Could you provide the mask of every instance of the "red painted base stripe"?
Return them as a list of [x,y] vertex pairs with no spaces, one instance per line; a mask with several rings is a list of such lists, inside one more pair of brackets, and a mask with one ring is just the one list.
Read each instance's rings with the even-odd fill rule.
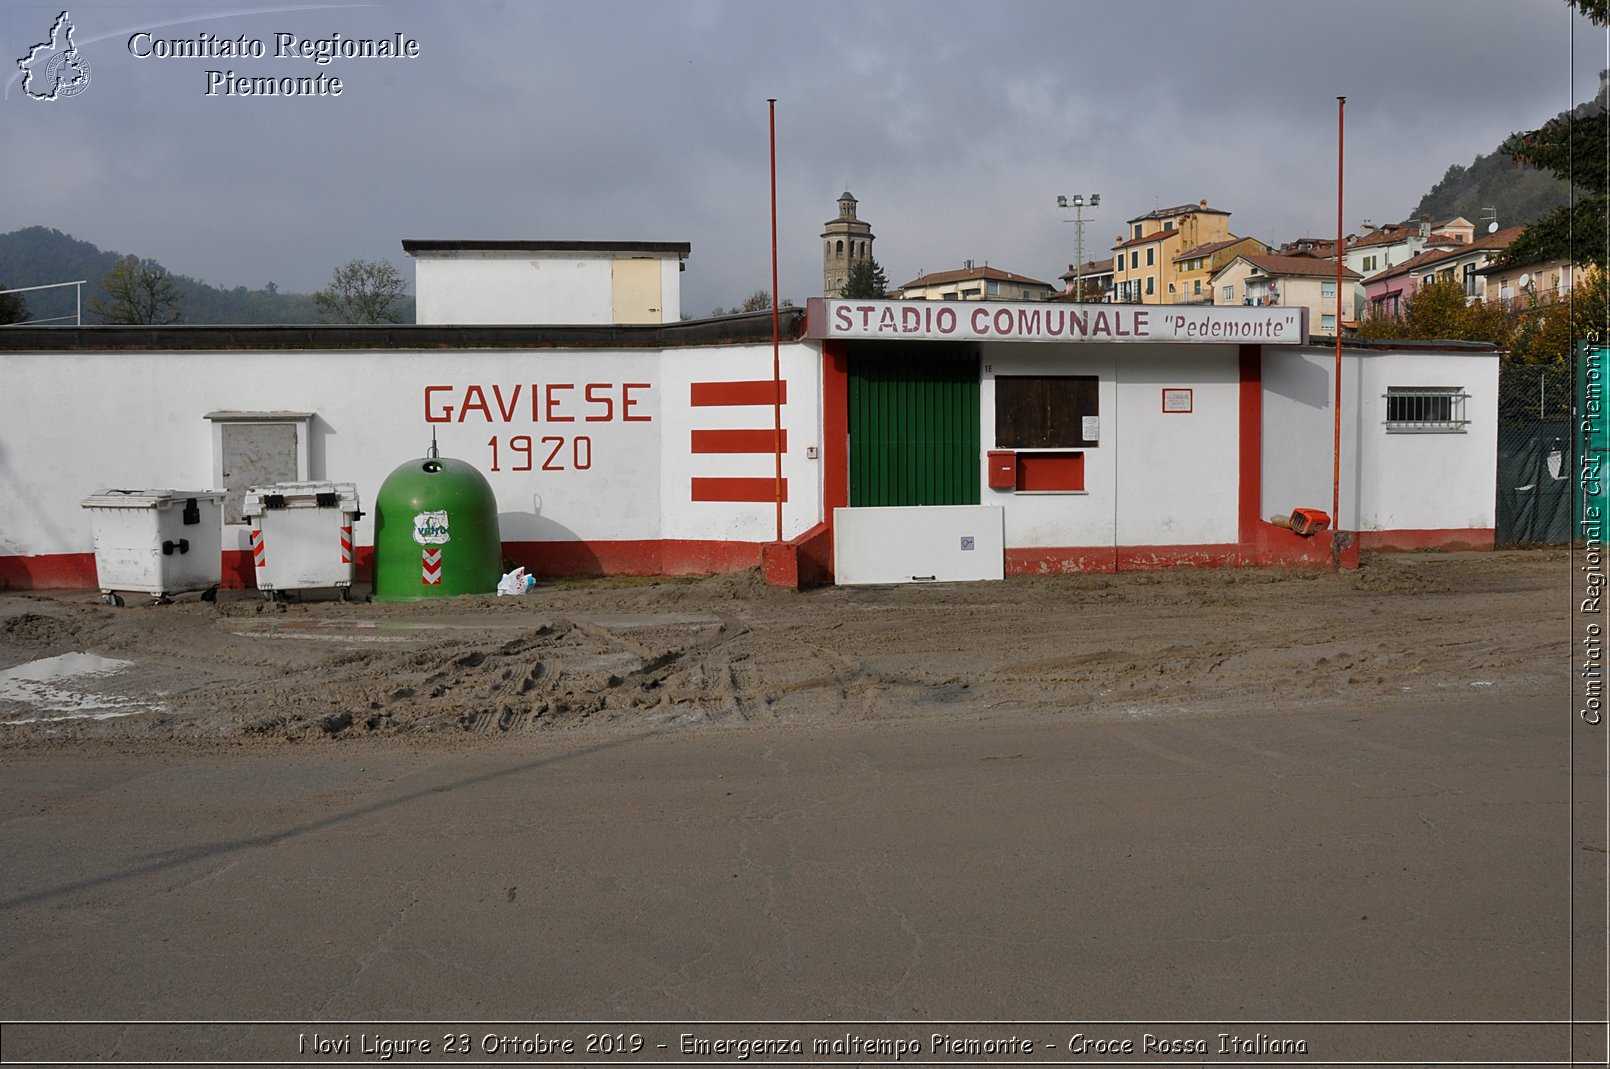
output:
[[[691,435],[691,451],[695,454],[773,454],[776,450],[775,431],[771,429],[755,430],[735,430],[692,430]],[[783,430],[781,437],[781,451],[787,453],[787,431]]]
[[77,589],[98,588],[94,553],[72,553],[30,556],[0,556],[0,590]]
[[573,576],[606,576],[709,575],[743,570],[759,566],[764,543],[672,539],[580,542],[504,542],[502,552],[507,559],[526,568],[528,573],[545,578]]
[[[741,381],[690,383],[690,404],[696,407],[759,405],[772,405],[775,395],[780,403],[787,404],[787,380],[775,384],[771,379]],[[780,384],[780,393],[775,392]]]
[[1450,550],[1493,550],[1496,543],[1496,529],[1480,528],[1476,529],[1439,529],[1372,531],[1361,531],[1356,533],[1359,549],[1367,551],[1409,551],[1433,549]]
[[1241,562],[1240,547],[1235,544],[1213,544],[1185,545],[1105,547],[1050,547],[1008,548],[1005,552],[1006,573],[1010,575],[1069,574],[1085,572],[1139,571],[1181,567],[1233,567]]
[[[705,477],[696,477],[691,480],[691,500],[695,502],[738,502],[771,503],[776,501],[777,487],[775,478]],[[782,500],[788,501],[787,479],[782,482]]]
[[[1136,547],[1015,547],[1004,551],[1007,575],[1100,572],[1186,566],[1330,566],[1332,545],[1327,534],[1306,539],[1264,522],[1253,541],[1236,546],[1215,544]],[[767,543],[671,539],[576,542],[504,542],[503,556],[540,577],[624,575],[637,576],[721,574],[760,566]],[[0,590],[97,589],[98,581],[93,552],[28,556],[0,556]],[[1356,566],[1360,550],[1493,549],[1493,529],[1448,529],[1444,530],[1360,532],[1342,556],[1343,567]],[[787,545],[797,546],[798,562],[771,561],[768,570],[786,585],[827,579],[831,564],[831,529],[822,524]],[[221,586],[227,589],[254,589],[255,571],[249,550],[226,550],[221,559]],[[354,579],[365,584],[372,580],[374,551],[370,545],[356,548]]]

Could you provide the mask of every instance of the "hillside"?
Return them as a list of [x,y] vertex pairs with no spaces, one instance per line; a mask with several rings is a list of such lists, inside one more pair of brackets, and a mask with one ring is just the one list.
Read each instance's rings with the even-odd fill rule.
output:
[[[125,253],[104,250],[55,229],[35,225],[0,235],[0,288],[17,288],[83,279],[88,281],[83,293],[85,324],[96,321],[88,311],[90,300],[107,297],[98,284]],[[182,297],[183,322],[189,324],[310,324],[320,322],[311,294],[281,293],[271,284],[263,289],[220,288],[175,272],[174,278]],[[75,297],[72,288],[24,294],[31,320],[73,316]],[[412,297],[405,300],[403,322],[412,322],[414,310]]]
[[1475,224],[1495,217],[1500,226],[1527,225],[1569,201],[1570,191],[1568,184],[1550,174],[1513,161],[1500,150],[1490,154],[1478,156],[1469,166],[1451,165],[1440,182],[1422,197],[1410,218],[1430,217],[1435,222],[1461,215]]
[[[1488,208],[1494,210],[1500,226],[1529,225],[1555,209],[1570,203],[1570,184],[1551,174],[1512,160],[1503,144],[1490,153],[1477,156],[1469,166],[1451,165],[1442,179],[1423,196],[1410,218],[1425,216],[1437,221],[1459,215],[1479,224]],[[1604,111],[1606,98],[1605,83],[1601,78],[1601,89],[1596,99],[1579,105],[1575,110],[1578,115]],[[1564,119],[1568,113],[1563,113],[1557,118]]]

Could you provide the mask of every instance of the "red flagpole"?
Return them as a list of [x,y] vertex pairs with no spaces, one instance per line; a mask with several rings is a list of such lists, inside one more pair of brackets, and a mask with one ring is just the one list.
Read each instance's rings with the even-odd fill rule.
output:
[[[1338,223],[1336,249],[1337,268],[1335,325],[1333,465],[1332,535],[1333,544],[1341,531],[1340,502],[1340,473],[1342,378],[1343,284],[1344,223],[1343,208],[1343,142],[1345,96],[1338,96],[1338,175],[1337,198]],[[1333,561],[1339,565],[1340,557],[1333,551]]]
[[772,299],[774,408],[775,512],[775,541],[783,541],[783,513],[784,489],[782,461],[780,338],[778,299],[777,212],[775,98],[768,98],[770,117],[771,222]]

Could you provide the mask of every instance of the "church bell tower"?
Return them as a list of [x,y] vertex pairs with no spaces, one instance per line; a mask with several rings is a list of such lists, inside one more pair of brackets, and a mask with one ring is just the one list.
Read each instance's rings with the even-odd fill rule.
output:
[[858,220],[856,216],[857,201],[849,191],[845,191],[838,200],[839,215],[827,222],[821,236],[824,242],[823,263],[823,294],[828,297],[838,297],[854,264],[871,259],[874,236],[868,223]]

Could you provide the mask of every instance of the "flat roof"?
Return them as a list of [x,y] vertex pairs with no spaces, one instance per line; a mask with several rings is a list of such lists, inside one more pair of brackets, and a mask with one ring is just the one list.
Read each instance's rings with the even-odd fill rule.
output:
[[412,256],[422,253],[466,251],[549,252],[638,252],[672,254],[686,258],[692,246],[687,242],[620,241],[465,239],[403,239],[401,243],[405,254]]
[[[763,311],[661,324],[625,325],[429,325],[407,324],[359,325],[190,325],[0,326],[0,352],[73,351],[371,350],[387,351],[544,349],[549,348],[674,348],[767,342],[772,339],[772,312]],[[793,342],[803,335],[805,309],[789,306],[777,312],[781,339]]]

